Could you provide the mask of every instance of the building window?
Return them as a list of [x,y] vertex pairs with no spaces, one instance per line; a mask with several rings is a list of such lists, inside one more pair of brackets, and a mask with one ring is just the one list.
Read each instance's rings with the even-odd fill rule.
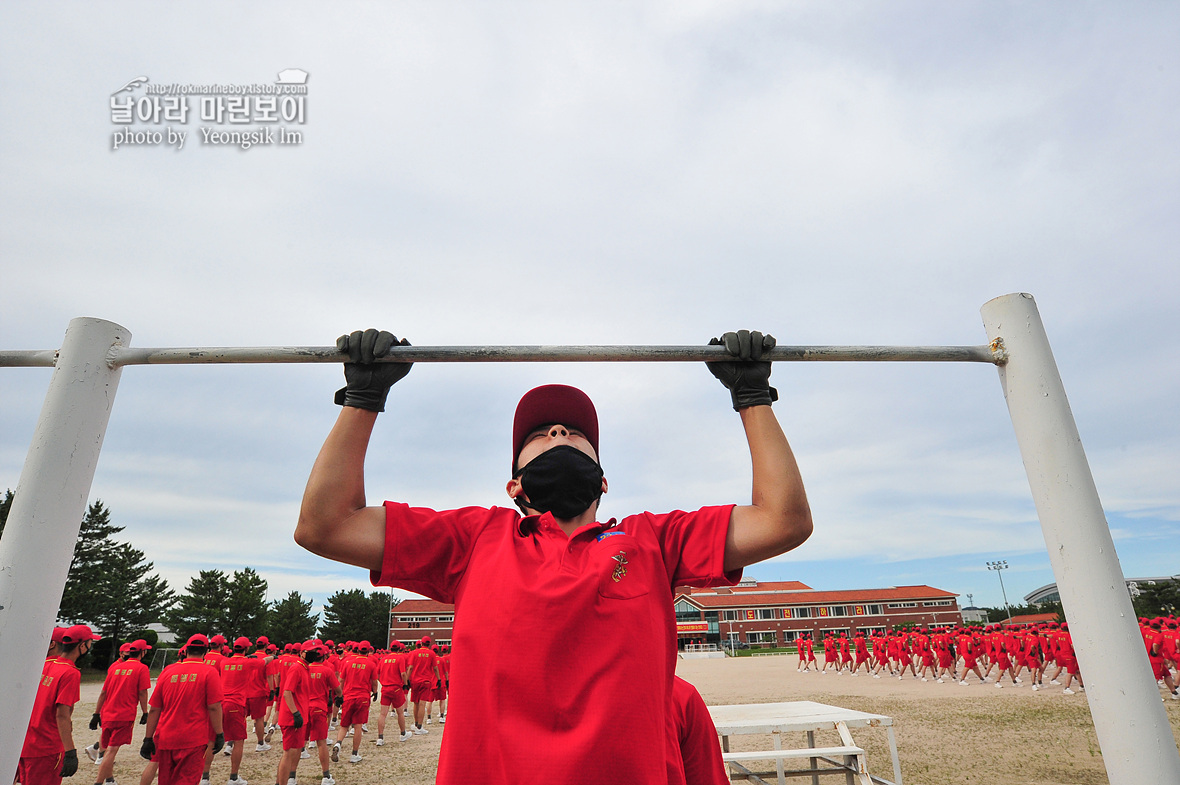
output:
[[784,616],[788,618],[809,618],[812,614],[810,608],[806,607],[794,607],[794,608],[785,609]]
[[722,621],[741,621],[745,620],[745,612],[740,610],[724,610]]
[[873,605],[867,605],[867,615],[882,615],[882,605],[878,604]]
[[700,609],[688,602],[682,601],[675,604],[676,619],[682,621],[695,621],[700,620],[701,614]]
[[772,631],[766,631],[764,632],[751,632],[747,634],[747,639],[750,644],[775,645],[778,641],[776,632]]
[[953,605],[953,601],[949,600],[940,600],[938,601],[929,601],[923,602],[924,606],[931,607],[945,607]]
[[776,618],[775,609],[771,608],[766,609],[756,609],[755,618],[761,620],[772,619]]
[[843,617],[849,615],[848,610],[846,606],[831,606],[829,609],[829,615],[833,617]]
[[892,603],[888,604],[888,609],[917,608],[917,602],[902,602],[898,603]]
[[454,622],[454,615],[449,616],[440,616],[436,618],[438,622]]
[[400,623],[427,623],[431,621],[431,617],[427,616],[398,616],[396,620]]

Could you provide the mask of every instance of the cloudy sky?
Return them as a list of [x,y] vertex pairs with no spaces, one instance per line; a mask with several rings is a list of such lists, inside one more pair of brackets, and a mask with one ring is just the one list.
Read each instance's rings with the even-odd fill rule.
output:
[[[1180,11],[1174,4],[703,2],[566,4],[3,4],[0,26],[0,349],[56,349],[71,317],[97,316],[126,326],[136,347],[326,345],[348,330],[378,325],[421,345],[534,344],[694,344],[739,327],[772,332],[782,344],[986,344],[979,306],[997,295],[1030,291],[1037,299],[1128,578],[1180,573],[1180,542],[1180,264]],[[994,367],[984,365],[776,364],[777,413],[798,456],[812,502],[816,533],[798,550],[746,572],[830,590],[927,583],[989,606],[1003,602],[986,560],[1006,559],[1009,601],[1054,580]],[[92,493],[177,589],[200,569],[258,568],[276,599],[295,589],[320,602],[338,588],[368,587],[367,574],[305,554],[291,537],[306,474],[336,414],[337,365],[133,367],[124,371]],[[607,516],[749,500],[749,462],[739,422],[722,387],[699,365],[420,365],[394,389],[369,453],[369,501],[391,498],[431,507],[505,503],[512,407],[524,390],[546,381],[582,385],[600,407]],[[114,145],[111,95],[139,75],[151,85],[272,83],[288,68],[308,71],[303,121],[277,124],[302,133],[301,143],[241,148],[203,143],[203,131],[260,130],[202,118],[197,96],[185,121],[136,122],[130,130],[187,133],[186,145]],[[0,368],[0,490],[16,486],[51,371]],[[114,97],[145,98],[146,85]]]

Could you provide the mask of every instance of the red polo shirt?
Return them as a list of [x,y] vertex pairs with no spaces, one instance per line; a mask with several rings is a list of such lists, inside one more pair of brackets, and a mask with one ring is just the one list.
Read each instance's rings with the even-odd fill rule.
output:
[[426,647],[411,651],[409,658],[410,668],[409,677],[412,685],[420,685],[433,686],[437,678],[435,671],[438,661],[438,655],[433,649]]
[[208,713],[208,706],[220,703],[223,697],[220,676],[214,668],[201,660],[193,658],[172,664],[162,671],[149,701],[149,705],[160,708],[160,715],[153,738],[158,749],[188,749],[211,740],[214,736]]
[[64,658],[50,658],[45,661],[33,708],[20,757],[35,757],[55,755],[64,751],[56,718],[56,705],[74,706],[80,698],[80,672],[73,662]]
[[228,658],[220,658],[220,665],[224,701],[239,706],[244,706],[248,697],[252,697],[251,690],[252,683],[256,672],[261,672],[264,663],[258,659],[239,654]]
[[102,690],[105,694],[101,716],[103,723],[134,721],[138,716],[140,691],[150,690],[150,676],[148,667],[136,658],[114,663],[108,670]]
[[309,710],[317,709],[326,712],[329,705],[329,698],[333,692],[339,688],[339,682],[332,667],[326,663],[318,663],[310,665],[309,670],[310,685],[309,690]]
[[281,726],[288,727],[293,725],[293,714],[287,703],[285,695],[288,691],[292,693],[297,709],[301,713],[305,724],[310,716],[309,702],[310,698],[309,667],[305,661],[301,659],[291,664],[285,671],[280,691],[277,723]]
[[371,659],[366,656],[346,656],[341,662],[341,682],[343,686],[343,697],[347,700],[365,699],[367,701],[371,692],[372,682],[376,675],[376,670]]
[[[669,722],[676,651],[672,587],[726,585],[740,580],[740,570],[725,575],[722,564],[732,506],[656,515],[647,512],[615,522],[587,524],[568,538],[549,513],[523,518],[512,508],[472,508],[443,512],[386,502],[386,541],[381,572],[372,574],[373,585],[398,586],[456,606],[451,680],[452,694],[437,776],[438,785],[478,781],[494,785],[516,783],[525,770],[538,780],[567,781],[574,776],[581,785],[666,783]],[[630,716],[644,718],[620,730],[617,710],[622,698]]]

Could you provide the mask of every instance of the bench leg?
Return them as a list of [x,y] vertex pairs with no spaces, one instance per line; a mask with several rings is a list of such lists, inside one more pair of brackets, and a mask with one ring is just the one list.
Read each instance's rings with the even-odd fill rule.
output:
[[[808,731],[806,734],[809,748],[815,748],[815,735],[813,731]],[[810,770],[818,770],[818,764],[816,758],[810,758]],[[812,785],[819,785],[819,775],[814,773],[811,777]]]

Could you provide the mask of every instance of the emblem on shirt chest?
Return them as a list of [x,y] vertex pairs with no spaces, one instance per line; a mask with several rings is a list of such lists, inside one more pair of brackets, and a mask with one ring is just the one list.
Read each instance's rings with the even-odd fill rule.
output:
[[612,573],[612,581],[619,582],[627,573],[626,566],[628,563],[625,552],[620,549],[619,553],[611,557],[616,563],[616,565]]

